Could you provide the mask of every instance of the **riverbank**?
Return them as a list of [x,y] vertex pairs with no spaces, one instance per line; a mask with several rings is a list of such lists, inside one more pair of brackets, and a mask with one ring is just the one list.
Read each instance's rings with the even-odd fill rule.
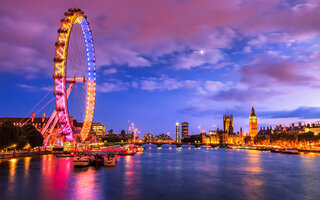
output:
[[[272,150],[272,148],[260,146],[233,146],[230,148],[235,149],[253,150],[264,151],[268,151]],[[301,153],[320,153],[320,150],[316,150],[302,149],[297,148],[298,152]]]
[[4,152],[0,153],[0,159],[16,158],[21,157],[25,157],[36,156],[52,154],[56,155],[67,154],[71,152],[63,151],[45,151],[41,150],[43,151],[12,151]]

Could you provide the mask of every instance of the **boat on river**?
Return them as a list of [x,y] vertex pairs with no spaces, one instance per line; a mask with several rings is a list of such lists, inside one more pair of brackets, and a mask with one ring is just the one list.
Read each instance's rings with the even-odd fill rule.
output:
[[137,152],[142,152],[140,153],[144,152],[144,148],[140,146],[140,147],[137,148]]
[[73,166],[76,167],[85,167],[89,166],[91,162],[90,157],[91,156],[85,155],[80,155],[82,154],[79,155],[74,157],[73,162]]
[[118,155],[123,156],[128,156],[126,155],[132,156],[136,154],[137,153],[130,148],[126,148],[128,149],[122,149],[124,150],[120,151]]
[[299,154],[298,150],[296,149],[283,149],[285,150],[281,150],[280,153],[289,154]]
[[104,164],[104,156],[100,154],[95,154],[93,158],[93,160],[91,164],[94,166],[103,166]]
[[116,165],[117,161],[116,159],[116,155],[114,154],[107,154],[104,158],[104,166],[108,167],[112,167]]
[[276,153],[280,153],[280,149],[274,148],[269,150],[271,151],[270,152]]

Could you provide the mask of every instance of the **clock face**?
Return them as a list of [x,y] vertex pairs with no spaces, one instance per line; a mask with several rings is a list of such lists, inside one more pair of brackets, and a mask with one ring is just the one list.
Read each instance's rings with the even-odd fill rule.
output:
[[257,121],[258,120],[254,117],[250,117],[249,122],[252,123],[256,123]]

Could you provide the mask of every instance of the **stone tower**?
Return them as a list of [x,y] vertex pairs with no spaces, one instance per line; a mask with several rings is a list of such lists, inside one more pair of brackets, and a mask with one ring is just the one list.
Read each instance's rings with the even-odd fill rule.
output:
[[257,117],[256,117],[254,108],[252,107],[251,113],[249,118],[250,134],[251,137],[255,137],[257,134]]

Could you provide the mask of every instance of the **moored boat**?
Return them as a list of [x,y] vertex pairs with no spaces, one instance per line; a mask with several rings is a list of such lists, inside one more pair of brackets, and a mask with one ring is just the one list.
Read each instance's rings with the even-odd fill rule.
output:
[[280,153],[289,154],[299,154],[298,150],[296,149],[285,149],[281,151],[280,152]]
[[113,153],[112,155],[106,155],[104,158],[104,166],[108,167],[112,167],[116,165],[117,162],[116,157]]
[[235,149],[235,146],[228,145],[224,148],[229,149]]
[[280,149],[273,148],[275,149],[270,149],[270,152],[276,153],[280,153]]
[[136,152],[132,151],[134,150],[128,149],[122,149],[124,150],[120,151],[118,155],[124,156],[128,155],[132,155],[130,156],[135,155]]
[[75,167],[85,167],[90,165],[90,161],[89,156],[83,155],[79,155],[75,157],[74,156],[73,165]]
[[100,154],[95,154],[93,159],[92,164],[94,166],[103,166],[104,164],[104,157]]
[[137,152],[144,152],[144,148],[140,146],[140,147],[137,148]]

